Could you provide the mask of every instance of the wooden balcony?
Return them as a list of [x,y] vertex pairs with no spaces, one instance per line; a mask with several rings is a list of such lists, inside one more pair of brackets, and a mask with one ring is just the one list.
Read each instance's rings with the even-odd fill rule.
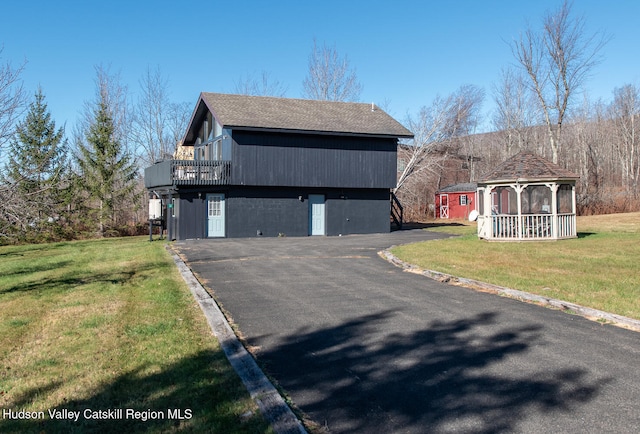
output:
[[145,188],[152,188],[168,187],[201,186],[229,185],[231,181],[231,161],[206,161],[184,160],[165,160],[145,169]]

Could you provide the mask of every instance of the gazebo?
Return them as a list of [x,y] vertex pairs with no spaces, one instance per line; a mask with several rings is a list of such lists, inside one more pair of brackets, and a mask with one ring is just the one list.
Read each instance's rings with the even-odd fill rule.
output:
[[507,160],[489,173],[485,174],[479,182],[477,191],[478,205],[477,231],[479,238],[498,241],[530,241],[576,238],[576,202],[575,185],[579,176],[541,157],[529,152],[521,152]]

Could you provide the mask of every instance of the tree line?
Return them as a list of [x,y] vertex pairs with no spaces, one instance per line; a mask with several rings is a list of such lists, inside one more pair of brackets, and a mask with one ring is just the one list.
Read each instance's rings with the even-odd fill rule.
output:
[[[419,220],[426,218],[436,190],[450,183],[476,181],[482,174],[519,151],[533,151],[580,175],[578,186],[579,212],[588,213],[639,210],[640,152],[636,129],[640,106],[640,87],[630,83],[614,89],[612,102],[590,101],[583,86],[598,62],[609,37],[601,32],[587,34],[583,17],[574,16],[569,1],[543,16],[540,28],[529,28],[510,45],[517,66],[505,69],[491,93],[496,109],[489,121],[481,111],[487,92],[478,86],[466,83],[448,96],[439,96],[403,121],[414,134],[415,139],[399,144],[398,181],[394,192],[404,204],[409,218]],[[42,88],[29,98],[19,79],[25,65],[14,67],[9,62],[0,66],[0,151],[4,158],[0,163],[0,243],[42,241],[98,236],[122,235],[146,229],[146,198],[140,169],[174,155],[191,113],[191,103],[174,103],[168,99],[168,83],[159,70],[149,70],[140,81],[139,99],[131,104],[127,87],[122,85],[119,76],[102,67],[96,67],[95,96],[83,106],[81,119],[70,136],[51,117]],[[358,101],[363,88],[346,56],[340,56],[335,47],[313,41],[301,97],[321,100]],[[235,93],[284,97],[288,88],[264,71],[261,75],[241,76],[235,87]],[[478,134],[479,127],[490,122],[493,132]]]

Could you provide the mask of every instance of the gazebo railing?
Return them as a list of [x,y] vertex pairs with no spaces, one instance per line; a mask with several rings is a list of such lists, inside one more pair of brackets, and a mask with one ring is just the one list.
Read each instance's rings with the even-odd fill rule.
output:
[[575,214],[560,214],[556,215],[546,214],[508,215],[502,214],[494,215],[491,216],[491,224],[490,239],[501,240],[537,240],[571,238],[576,237],[576,219]]
[[576,219],[576,214],[559,214],[557,224],[558,222],[558,238],[573,238],[577,236]]

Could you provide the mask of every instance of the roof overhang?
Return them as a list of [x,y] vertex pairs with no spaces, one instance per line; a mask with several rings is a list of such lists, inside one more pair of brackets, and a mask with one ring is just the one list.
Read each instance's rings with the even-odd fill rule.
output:
[[196,140],[198,132],[196,129],[196,125],[200,125],[201,121],[205,118],[208,112],[211,111],[202,97],[201,94],[189,121],[188,126],[182,141],[183,146],[193,146]]
[[269,128],[259,127],[243,126],[225,125],[224,128],[229,128],[234,130],[279,133],[317,135],[342,136],[368,137],[373,138],[385,138],[389,139],[393,138],[397,139],[404,138],[413,138],[413,135],[397,135],[375,134],[360,133],[356,132],[332,131],[302,130],[298,129]]

